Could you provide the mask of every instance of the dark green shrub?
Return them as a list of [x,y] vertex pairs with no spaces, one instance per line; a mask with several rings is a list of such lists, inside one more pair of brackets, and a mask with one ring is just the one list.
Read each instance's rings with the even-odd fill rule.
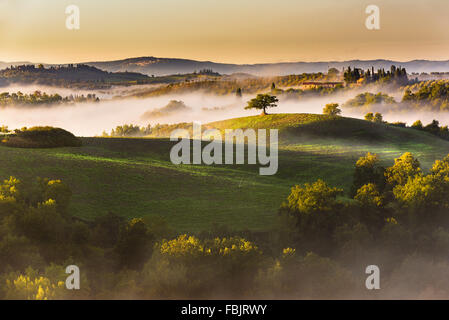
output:
[[81,146],[81,140],[76,137],[71,133],[63,129],[51,127],[47,126],[48,127],[33,127],[28,129],[26,128],[19,130],[15,130],[15,133],[4,137],[4,138],[1,142],[2,144],[10,147],[29,148],[44,148],[67,147],[77,147]]

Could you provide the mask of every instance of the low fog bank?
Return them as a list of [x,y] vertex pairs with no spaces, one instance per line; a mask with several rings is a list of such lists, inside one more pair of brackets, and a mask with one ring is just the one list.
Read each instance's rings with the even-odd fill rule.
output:
[[[232,118],[257,115],[262,112],[258,110],[245,110],[246,102],[255,96],[244,96],[240,98],[232,96],[222,97],[203,94],[186,94],[184,95],[173,95],[141,99],[104,100],[99,103],[80,103],[72,105],[64,105],[48,107],[8,107],[0,110],[0,125],[7,125],[10,129],[44,125],[60,127],[70,131],[79,136],[90,136],[101,135],[103,131],[109,132],[118,125],[129,124],[144,126],[165,123],[169,124],[194,121],[204,123]],[[345,102],[344,98],[338,99],[334,96],[302,100],[280,101],[278,107],[268,110],[268,113],[321,113],[325,104],[331,102]],[[180,112],[168,113],[164,116],[147,119],[142,116],[146,113],[159,110],[168,104],[172,100],[183,101],[188,109]]]
[[[0,110],[0,125],[6,125],[12,129],[16,128],[47,125],[64,128],[79,136],[89,136],[100,135],[104,131],[109,132],[118,125],[129,124],[134,124],[145,126],[149,124],[199,121],[203,123],[233,117],[254,115],[254,111],[243,110],[247,98],[239,99],[232,97],[217,97],[198,94],[189,94],[187,95],[173,95],[153,98],[141,99],[106,100],[96,103],[80,103],[71,105],[20,107],[7,107]],[[142,117],[144,113],[161,108],[167,105],[172,100],[182,100],[190,109],[188,111],[146,120]],[[206,111],[202,108],[209,108],[211,111]]]
[[[4,88],[0,91],[15,92],[19,91],[26,93],[38,90],[49,93],[58,93],[62,95],[95,93],[103,100],[99,103],[80,103],[72,105],[21,107],[7,107],[0,110],[0,125],[7,125],[10,129],[44,125],[60,127],[70,131],[79,136],[90,136],[101,135],[103,131],[109,132],[118,125],[131,124],[143,126],[167,123],[190,122],[194,121],[205,123],[232,118],[256,115],[260,114],[260,110],[244,110],[246,103],[255,95],[245,95],[241,98],[233,96],[216,96],[208,94],[198,93],[171,95],[141,99],[132,98],[120,99],[108,99],[125,91],[140,90],[134,87],[95,91],[33,86],[25,87],[12,87]],[[449,113],[443,112],[409,111],[391,112],[383,106],[374,106],[367,108],[343,108],[342,116],[361,118],[368,112],[381,112],[385,120],[391,122],[400,121],[410,125],[419,118],[425,125],[435,119],[439,120],[441,125],[449,125]],[[277,108],[269,109],[267,113],[316,113],[321,114],[326,103],[337,103],[342,104],[365,90],[361,88],[331,95],[299,100],[281,100]],[[148,119],[141,117],[146,113],[159,110],[167,105],[172,100],[183,101],[188,108],[179,112],[168,113],[164,115]],[[373,88],[370,92],[377,93]]]

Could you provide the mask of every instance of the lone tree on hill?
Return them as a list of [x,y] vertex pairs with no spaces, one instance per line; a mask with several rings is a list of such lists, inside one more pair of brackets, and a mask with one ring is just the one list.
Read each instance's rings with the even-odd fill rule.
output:
[[245,108],[246,109],[256,109],[263,110],[262,115],[266,115],[266,109],[269,108],[273,107],[277,107],[277,103],[279,100],[275,97],[277,96],[272,96],[269,94],[258,94],[257,97],[250,100]]
[[341,114],[341,109],[338,108],[339,104],[337,103],[329,103],[331,104],[326,104],[324,108],[323,109],[323,114],[328,115],[335,116],[339,116],[337,115]]

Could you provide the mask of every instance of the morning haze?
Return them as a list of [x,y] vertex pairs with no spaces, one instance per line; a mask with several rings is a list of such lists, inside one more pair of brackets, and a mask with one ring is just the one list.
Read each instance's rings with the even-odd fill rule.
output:
[[[0,35],[2,42],[0,61],[38,61],[50,63],[62,63],[119,59],[138,56],[179,57],[198,60],[209,60],[231,63],[247,63],[291,61],[317,61],[384,58],[403,61],[417,59],[446,60],[449,47],[448,21],[445,16],[449,5],[446,1],[435,0],[425,1],[390,1],[380,0],[375,3],[380,9],[381,30],[372,31],[365,29],[365,8],[374,1],[348,0],[342,1],[322,0],[313,2],[281,0],[276,2],[263,0],[257,2],[248,0],[241,1],[157,0],[151,1],[131,0],[125,5],[111,1],[55,1],[1,0],[0,5]],[[76,4],[81,10],[81,28],[75,32],[65,29],[65,7]]]

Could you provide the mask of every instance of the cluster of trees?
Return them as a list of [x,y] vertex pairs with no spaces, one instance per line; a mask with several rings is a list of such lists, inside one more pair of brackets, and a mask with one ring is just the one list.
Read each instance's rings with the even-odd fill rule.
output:
[[110,135],[103,131],[103,136],[106,137],[139,137],[148,136],[151,132],[151,127],[150,123],[147,127],[141,127],[137,125],[129,124],[125,124],[121,126],[118,126],[114,129],[112,129]]
[[430,81],[417,83],[403,87],[404,91],[404,94],[400,102],[396,102],[394,98],[381,92],[376,93],[376,94],[368,92],[362,93],[347,101],[343,106],[350,108],[368,108],[374,105],[379,105],[386,106],[392,110],[398,111],[403,110],[420,110],[445,111],[449,110],[449,81],[445,80],[440,80],[438,81]]
[[201,69],[199,72],[195,71],[194,70],[194,74],[204,75],[213,76],[221,76],[220,73],[216,72],[212,69],[207,69],[207,68],[205,69]]
[[390,96],[381,92],[379,92],[375,94],[368,92],[363,93],[359,94],[352,99],[348,100],[343,106],[344,107],[361,107],[373,105],[373,104],[386,105],[396,104],[396,102],[393,97]]
[[146,120],[149,119],[161,118],[164,117],[179,113],[190,111],[192,110],[190,107],[186,106],[184,102],[180,100],[171,100],[166,106],[145,112],[141,117],[141,118]]
[[[448,126],[440,126],[439,121],[437,120],[432,120],[432,122],[424,126],[420,120],[416,120],[410,127],[410,128],[430,133],[439,137],[446,140],[449,140],[449,130]],[[370,112],[365,115],[364,119],[368,121],[379,123],[387,123],[383,118],[382,114],[378,112],[374,113]],[[403,122],[395,122],[387,124],[398,127],[407,128],[407,123]]]
[[370,112],[366,114],[364,118],[365,120],[378,123],[383,123],[383,117],[381,113],[377,112],[373,114],[374,113]]
[[[382,290],[375,293],[375,297],[392,298],[418,298],[430,293],[435,297],[447,297],[449,290],[447,254],[449,247],[449,155],[441,160],[437,160],[427,174],[420,168],[420,162],[409,152],[398,157],[390,167],[384,167],[377,155],[368,153],[355,163],[353,181],[349,200],[342,189],[330,186],[323,180],[294,186],[279,210],[279,228],[270,232],[234,231],[218,226],[196,234],[185,234],[173,232],[161,218],[126,220],[113,213],[100,215],[90,222],[71,217],[68,213],[72,192],[61,180],[39,179],[33,182],[25,182],[12,177],[0,183],[0,299],[82,299],[231,298],[368,298],[374,295],[365,288],[365,266],[373,264],[379,265],[382,273]],[[65,289],[65,266],[76,264],[81,269],[81,289],[72,291]]]
[[437,81],[427,81],[416,84],[410,86],[406,86],[404,94],[402,101],[419,107],[429,107],[433,110],[440,110],[449,111],[449,80],[439,80]]
[[[59,180],[41,179],[27,183],[11,177],[0,184],[0,261],[0,299],[56,299],[88,297],[92,293],[100,297],[110,289],[106,284],[114,270],[125,268],[134,269],[142,265],[151,254],[158,228],[155,223],[153,233],[142,220],[138,219],[127,222],[117,216],[111,214],[97,218],[94,222],[88,223],[72,217],[67,213],[72,193],[69,187]],[[77,264],[83,271],[81,277],[82,287],[80,291],[68,291],[65,287],[65,267],[71,264]]]
[[[383,167],[377,155],[369,153],[356,161],[352,187],[350,193],[352,201],[346,200],[343,189],[332,187],[322,180],[292,188],[289,198],[281,205],[280,214],[285,220],[284,236],[289,240],[284,244],[295,248],[297,253],[310,251],[333,260],[353,272],[362,272],[353,268],[375,261],[383,271],[383,296],[402,298],[418,297],[430,289],[434,296],[446,297],[449,293],[449,283],[439,278],[449,269],[446,257],[449,246],[449,156],[435,162],[427,175],[421,168],[419,162],[411,153],[406,153],[395,160],[393,165],[387,168]],[[431,289],[441,291],[437,293]]]
[[365,84],[372,83],[389,83],[397,85],[404,85],[408,84],[408,78],[407,73],[405,68],[397,67],[393,65],[389,70],[385,71],[384,67],[375,71],[373,66],[370,71],[370,69],[365,70],[358,68],[351,69],[351,66],[344,70],[344,78],[345,82],[350,83],[361,83]]
[[[300,266],[302,276],[310,282],[306,285],[301,283],[301,293],[304,297],[322,294],[330,295],[335,294],[332,290],[342,291],[345,286],[340,287],[333,281],[328,282],[333,286],[325,290],[315,290],[311,278],[316,273],[315,266],[321,266],[329,275],[338,274],[339,268],[329,261],[313,254],[297,257],[294,248],[285,248],[272,256],[254,241],[246,238],[257,238],[256,234],[248,232],[236,233],[223,228],[218,228],[196,235],[176,234],[170,230],[162,219],[134,219],[127,221],[112,213],[98,217],[89,223],[69,216],[67,211],[72,191],[60,180],[37,179],[34,183],[25,183],[13,177],[0,184],[0,284],[0,299],[57,299],[172,298],[251,297],[276,296],[284,294],[277,280],[286,281],[293,269]],[[76,264],[81,269],[81,290],[70,291],[65,288],[65,266]],[[278,267],[281,263],[285,270]]]
[[[448,126],[440,126],[439,121],[437,120],[432,120],[432,122],[424,126],[420,120],[416,120],[409,128],[427,132],[446,140],[449,140],[449,130]],[[376,113],[374,114],[370,112],[365,115],[365,120],[380,123],[388,123],[385,121],[383,121],[383,117],[381,113]],[[387,124],[398,127],[408,128],[407,123],[403,122],[394,122]]]
[[425,126],[424,127],[422,123],[420,120],[416,120],[411,126],[411,128],[428,132],[437,136],[443,139],[449,140],[449,131],[448,126],[440,126],[438,120],[432,120],[432,122]]
[[193,128],[191,123],[177,123],[175,124],[157,124],[152,126],[149,123],[146,127],[130,124],[126,124],[121,126],[117,126],[116,128],[111,130],[110,134],[103,132],[102,136],[105,137],[165,137],[169,137],[172,131],[179,129],[184,129],[189,130],[192,136],[192,132]]
[[338,103],[329,103],[328,105],[327,103],[323,109],[323,114],[333,116],[337,116],[341,114],[341,110]]
[[68,104],[72,103],[95,102],[99,102],[100,100],[95,94],[79,95],[72,95],[64,97],[58,94],[48,94],[44,92],[38,91],[28,94],[24,94],[19,91],[16,93],[11,93],[6,92],[0,93],[0,106],[12,106],[16,105],[19,106],[42,105]]

